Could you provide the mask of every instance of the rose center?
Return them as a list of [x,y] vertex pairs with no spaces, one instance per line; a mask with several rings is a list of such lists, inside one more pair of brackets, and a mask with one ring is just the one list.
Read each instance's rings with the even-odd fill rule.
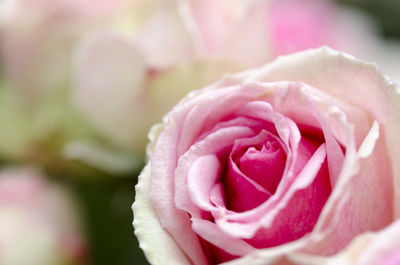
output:
[[284,149],[284,145],[278,137],[269,132],[262,130],[259,134],[253,137],[236,140],[229,157],[227,171],[225,172],[223,181],[227,208],[239,212],[246,211],[256,207],[267,200],[275,193],[282,177],[285,168],[286,160],[286,149]]
[[274,194],[282,176],[285,167],[286,157],[285,153],[282,150],[280,145],[277,141],[273,140],[269,140],[264,144],[262,145],[261,150],[258,150],[254,147],[250,147],[239,160],[238,167],[241,171],[245,175],[256,182],[272,194]]

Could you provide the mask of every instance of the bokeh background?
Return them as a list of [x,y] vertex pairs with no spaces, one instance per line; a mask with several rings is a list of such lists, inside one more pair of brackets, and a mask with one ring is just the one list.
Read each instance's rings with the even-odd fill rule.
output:
[[172,0],[0,0],[0,265],[70,265],[77,264],[110,265],[147,264],[133,232],[131,206],[134,200],[137,177],[145,162],[146,134],[152,124],[161,121],[162,116],[187,93],[217,80],[225,74],[263,65],[280,55],[325,45],[351,53],[363,59],[376,61],[392,79],[400,82],[400,0],[260,0],[256,1]]

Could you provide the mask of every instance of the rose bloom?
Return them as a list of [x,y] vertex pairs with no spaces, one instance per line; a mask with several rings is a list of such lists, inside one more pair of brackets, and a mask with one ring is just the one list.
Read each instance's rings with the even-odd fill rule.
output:
[[198,91],[192,92],[167,114],[162,124],[154,126],[149,135],[151,141],[148,147],[149,162],[140,175],[133,207],[135,232],[150,264],[324,264],[334,258],[346,257],[346,253],[334,256],[350,244],[357,235],[383,229],[398,218],[400,213],[399,159],[400,149],[398,138],[400,131],[400,90],[375,64],[359,60],[352,56],[326,47],[283,56],[261,68],[226,77],[216,83]]
[[135,160],[141,159],[144,152],[146,134],[151,125],[158,120],[187,93],[215,81],[226,72],[233,72],[259,66],[279,55],[326,44],[338,49],[361,55],[370,54],[367,44],[374,43],[375,35],[370,29],[368,22],[360,16],[350,15],[333,2],[324,0],[260,0],[241,1],[189,0],[50,0],[1,0],[0,5],[0,64],[2,69],[0,79],[0,123],[10,124],[0,132],[0,154],[9,160],[28,161],[54,168],[65,168],[65,161],[78,160],[111,173],[131,172],[135,167]]
[[3,169],[0,173],[0,265],[81,265],[86,264],[86,243],[81,231],[77,212],[74,203],[69,194],[58,186],[49,183],[37,172],[32,169],[25,168],[21,169]]

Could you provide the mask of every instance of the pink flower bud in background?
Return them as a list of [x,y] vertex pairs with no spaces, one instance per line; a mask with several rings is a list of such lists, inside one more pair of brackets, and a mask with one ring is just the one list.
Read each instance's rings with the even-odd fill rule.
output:
[[80,220],[74,202],[68,193],[59,186],[49,183],[34,170],[27,168],[23,169],[5,169],[0,172],[0,265],[7,265],[81,265],[86,264],[87,254],[86,243],[80,227]]

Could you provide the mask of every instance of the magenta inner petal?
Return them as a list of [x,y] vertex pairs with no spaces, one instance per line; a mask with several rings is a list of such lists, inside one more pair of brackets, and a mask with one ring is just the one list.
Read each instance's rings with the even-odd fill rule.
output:
[[269,132],[262,130],[259,134],[253,137],[245,138],[236,140],[228,161],[228,167],[224,176],[224,186],[227,200],[226,203],[228,209],[238,212],[246,211],[254,208],[267,200],[275,192],[284,171],[286,162],[286,149],[281,140]]
[[294,192],[284,208],[280,210],[273,223],[270,227],[259,229],[253,238],[246,241],[256,248],[264,248],[271,247],[286,243],[297,239],[303,236],[312,230],[319,217],[321,210],[329,196],[331,191],[328,168],[326,157],[326,150],[324,146],[321,146],[310,159],[298,177],[302,179],[301,175],[316,176],[310,185],[299,184],[303,181],[292,184],[300,188]]
[[274,194],[284,172],[286,161],[286,148],[283,142],[277,137],[269,132],[262,130],[257,136],[253,137],[240,139],[236,141],[231,154],[232,159],[243,174],[261,186],[270,193]]
[[286,157],[283,151],[281,150],[275,141],[272,145],[269,141],[264,145],[263,145],[261,150],[258,150],[254,147],[249,148],[244,155],[240,158],[239,163],[239,168],[242,172],[244,174],[262,186],[268,191],[272,194],[275,193],[277,187],[281,179],[285,166],[286,161]]
[[272,195],[268,191],[254,181],[253,181],[243,174],[231,160],[228,166],[227,172],[225,176],[226,177],[224,185],[227,200],[226,201],[227,209],[232,210],[237,212],[241,212],[246,211],[252,209],[267,200]]

